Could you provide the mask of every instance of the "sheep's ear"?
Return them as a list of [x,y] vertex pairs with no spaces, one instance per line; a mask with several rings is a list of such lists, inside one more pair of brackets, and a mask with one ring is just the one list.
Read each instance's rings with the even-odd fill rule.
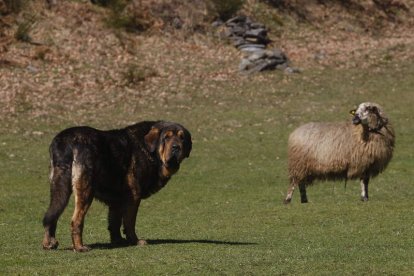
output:
[[154,127],[144,136],[145,142],[150,152],[154,152],[156,148],[160,134],[160,130],[158,128],[154,128]]
[[356,109],[352,109],[354,110],[349,111],[350,114],[354,116],[356,113]]
[[370,109],[371,112],[375,114],[379,117],[382,117],[379,109],[377,108],[379,107],[374,106],[373,105]]

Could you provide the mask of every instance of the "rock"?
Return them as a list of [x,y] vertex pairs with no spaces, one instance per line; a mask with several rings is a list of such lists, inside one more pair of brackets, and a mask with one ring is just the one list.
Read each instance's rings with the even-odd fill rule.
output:
[[[266,70],[270,70],[277,69],[285,71],[287,73],[295,73],[300,71],[296,68],[289,67],[289,60],[282,50],[276,49],[266,50],[266,46],[271,42],[267,35],[267,30],[264,24],[250,21],[252,20],[245,16],[237,16],[230,19],[224,23],[226,36],[232,40],[234,46],[244,53],[245,57],[241,61],[239,65],[239,71],[249,74]],[[212,23],[218,25],[218,23]]]
[[258,28],[260,29],[253,29],[245,31],[244,36],[247,37],[262,38],[262,39],[266,38],[267,34],[267,30],[263,28]]
[[183,20],[182,22],[181,18],[177,17],[175,17],[172,22],[172,26],[176,29],[181,29],[183,25]]
[[264,50],[260,50],[253,52],[247,59],[252,62],[256,61],[260,59],[266,58],[266,51]]
[[251,23],[250,26],[252,29],[263,28],[265,28],[265,25],[260,23]]
[[252,64],[253,63],[249,60],[245,58],[243,58],[240,63],[239,66],[239,71],[245,71],[249,69],[249,68]]
[[233,45],[237,48],[238,48],[243,45],[247,44],[248,42],[242,38],[238,37],[235,37],[233,40]]
[[225,23],[221,20],[218,20],[214,21],[211,25],[212,27],[216,27],[216,28],[221,26]]
[[288,74],[297,73],[301,73],[301,69],[293,67],[286,67],[284,70],[284,72]]
[[26,68],[26,70],[32,73],[37,73],[38,71],[39,70],[35,67],[31,65],[28,65]]
[[240,50],[246,50],[247,48],[251,48],[252,50],[255,49],[264,49],[265,47],[265,45],[259,44],[253,44],[247,42],[245,42],[249,44],[243,44],[237,47]]
[[226,25],[228,24],[235,23],[236,23],[236,24],[241,22],[244,23],[246,22],[247,17],[242,15],[240,15],[235,17],[234,17],[226,21]]

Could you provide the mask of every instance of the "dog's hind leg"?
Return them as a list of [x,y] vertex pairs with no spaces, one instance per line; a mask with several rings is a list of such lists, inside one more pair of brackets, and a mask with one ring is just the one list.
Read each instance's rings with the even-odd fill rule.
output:
[[47,211],[44,216],[43,220],[43,224],[45,231],[43,242],[42,244],[44,249],[56,249],[58,246],[58,242],[55,237],[57,225],[57,221],[67,205],[72,192],[71,183],[71,166],[55,166],[51,165],[50,184],[50,203]]
[[89,251],[89,248],[83,245],[82,236],[84,224],[84,220],[87,212],[91,204],[93,199],[92,180],[91,174],[83,163],[76,160],[76,155],[72,165],[72,183],[73,191],[75,198],[75,209],[72,217],[71,224],[71,231],[72,237],[73,249],[78,252],[84,252]]

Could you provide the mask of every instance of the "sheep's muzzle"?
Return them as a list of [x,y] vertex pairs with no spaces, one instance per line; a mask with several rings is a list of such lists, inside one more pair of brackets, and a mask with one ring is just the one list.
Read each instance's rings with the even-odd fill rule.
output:
[[352,121],[353,124],[356,125],[360,124],[361,123],[361,119],[358,115],[357,113],[353,118]]

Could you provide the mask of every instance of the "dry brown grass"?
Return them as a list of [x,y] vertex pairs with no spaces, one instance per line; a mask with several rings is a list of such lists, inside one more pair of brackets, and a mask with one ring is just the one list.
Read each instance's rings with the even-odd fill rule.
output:
[[[178,0],[153,1],[141,0],[141,4],[152,5],[148,13],[156,19],[147,32],[139,35],[110,28],[104,23],[110,12],[107,8],[95,6],[85,1],[62,1],[51,10],[45,9],[43,2],[34,1],[30,10],[36,12],[36,24],[30,31],[30,38],[42,45],[34,45],[14,40],[13,35],[23,15],[12,18],[2,18],[0,22],[4,26],[0,33],[0,116],[4,118],[17,118],[21,115],[31,119],[46,120],[52,116],[66,120],[77,121],[89,114],[91,107],[99,109],[123,108],[135,113],[138,105],[159,101],[167,101],[170,97],[185,98],[191,92],[208,96],[216,81],[224,81],[236,84],[241,77],[237,71],[240,53],[230,45],[220,40],[207,21],[209,16],[202,0],[180,5]],[[270,36],[274,41],[272,46],[283,48],[295,66],[303,68],[317,68],[321,66],[366,68],[373,71],[380,62],[395,62],[406,59],[414,59],[414,33],[409,31],[412,22],[389,22],[379,33],[363,32],[358,24],[351,24],[351,19],[333,23],[338,6],[326,6],[325,8],[315,7],[314,12],[327,19],[325,24],[322,20],[315,20],[310,24],[298,23],[280,10],[273,11],[284,25],[279,29],[271,28]],[[261,2],[253,0],[246,2],[245,11],[256,17],[263,16],[268,7]],[[150,68],[150,71],[128,75],[131,64],[140,68]],[[177,17],[183,22],[180,28],[174,27]]]

